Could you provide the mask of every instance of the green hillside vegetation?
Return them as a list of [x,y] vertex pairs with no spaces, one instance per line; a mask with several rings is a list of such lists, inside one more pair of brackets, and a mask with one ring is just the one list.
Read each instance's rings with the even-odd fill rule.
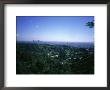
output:
[[19,74],[94,74],[94,49],[93,47],[89,48],[82,48],[72,47],[64,45],[58,45],[40,44],[30,44],[32,43],[27,44],[19,43],[16,47],[16,73]]

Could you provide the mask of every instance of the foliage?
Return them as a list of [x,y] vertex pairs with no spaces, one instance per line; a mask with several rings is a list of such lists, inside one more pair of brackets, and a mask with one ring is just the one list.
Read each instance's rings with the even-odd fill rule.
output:
[[94,72],[94,48],[79,48],[73,47],[62,45],[57,45],[41,44],[37,44],[27,43],[29,44],[23,43],[17,43],[16,50],[16,73],[19,74],[93,74]]
[[90,21],[92,22],[87,22],[86,25],[87,26],[90,28],[93,28],[94,26],[94,21]]

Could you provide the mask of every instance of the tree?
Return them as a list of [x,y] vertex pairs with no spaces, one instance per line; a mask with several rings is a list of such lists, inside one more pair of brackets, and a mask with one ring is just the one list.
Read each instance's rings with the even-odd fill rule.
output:
[[86,25],[87,26],[90,28],[93,28],[94,26],[94,21],[90,21],[92,22],[87,22]]

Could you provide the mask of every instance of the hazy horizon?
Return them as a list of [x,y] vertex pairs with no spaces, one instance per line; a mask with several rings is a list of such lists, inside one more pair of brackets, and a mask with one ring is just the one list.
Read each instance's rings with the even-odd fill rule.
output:
[[[77,42],[73,41],[75,42],[69,41],[44,41],[38,40],[34,40],[34,42],[39,42],[37,41],[42,42],[64,42],[77,43],[95,43],[93,42],[79,42],[75,41]],[[33,40],[29,41],[16,41],[19,42],[33,42]]]
[[46,42],[44,43],[48,42],[52,43],[50,42],[57,43],[93,43],[94,45],[94,42],[76,42],[68,41],[70,42],[66,41],[43,41],[37,40],[34,40],[30,41],[15,41],[18,42],[34,42],[32,41],[37,42]]

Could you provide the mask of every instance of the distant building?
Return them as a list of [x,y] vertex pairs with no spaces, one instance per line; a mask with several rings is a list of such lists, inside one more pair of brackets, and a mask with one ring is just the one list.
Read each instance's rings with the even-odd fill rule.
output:
[[38,44],[40,41],[41,40],[37,40]]

